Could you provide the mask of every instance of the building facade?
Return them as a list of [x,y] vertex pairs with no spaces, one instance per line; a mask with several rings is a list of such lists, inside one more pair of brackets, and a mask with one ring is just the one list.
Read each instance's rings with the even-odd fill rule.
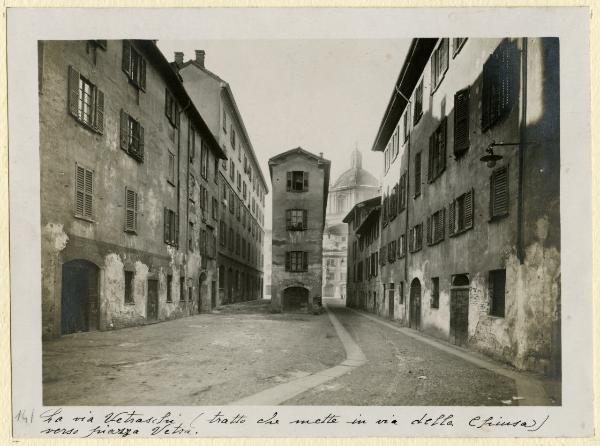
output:
[[373,175],[362,167],[362,155],[356,147],[351,154],[351,167],[345,171],[330,185],[323,242],[323,297],[329,297],[339,299],[345,299],[347,274],[346,257],[348,246],[348,229],[342,220],[355,204],[378,195],[379,191],[379,182]]
[[376,137],[373,150],[383,152],[384,161],[379,258],[380,303],[374,307],[381,314],[390,316],[413,328],[484,353],[520,368],[554,374],[560,374],[560,226],[559,73],[558,38],[492,39],[413,39]]
[[219,303],[229,303],[262,298],[263,294],[264,244],[264,215],[265,197],[268,192],[268,188],[231,89],[228,83],[210,71],[205,66],[205,51],[197,50],[194,59],[183,62],[183,53],[179,52],[175,53],[175,61],[172,65],[178,70],[187,91],[228,158],[219,165],[219,176],[220,196],[213,205],[218,208],[219,220],[218,266],[219,270]]
[[329,182],[330,162],[301,148],[295,148],[269,159],[269,167],[272,185],[273,212],[272,223],[272,263],[271,304],[273,311],[286,311],[299,310],[309,312],[320,311],[322,284],[322,247]]
[[218,196],[215,167],[225,155],[196,108],[187,106],[189,98],[176,75],[153,41],[50,41],[38,43],[42,244],[42,322],[44,339],[80,331],[113,329],[179,317],[210,310],[214,306],[217,285],[216,244],[218,220],[209,208],[210,198]]

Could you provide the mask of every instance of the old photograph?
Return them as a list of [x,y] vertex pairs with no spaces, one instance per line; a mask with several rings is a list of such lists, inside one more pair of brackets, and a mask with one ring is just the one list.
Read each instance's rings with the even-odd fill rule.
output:
[[231,8],[13,8],[7,15],[10,220],[12,419],[15,438],[344,437],[557,437],[593,435],[593,339],[590,96],[587,8]]
[[[238,403],[245,405],[561,405],[560,248],[559,40],[555,38],[453,38],[439,37],[387,42],[361,41],[309,42],[205,43],[224,52],[220,56],[199,46],[193,53],[167,49],[190,47],[190,43],[134,40],[42,41],[38,42],[42,257],[43,396],[46,405],[204,405]],[[283,133],[277,122],[259,123],[260,145],[250,139],[250,122],[272,119],[272,111],[281,111],[281,93],[291,106],[307,105],[301,113],[290,111],[294,124],[311,132],[312,146],[295,146],[294,131]],[[372,79],[388,80],[374,87],[369,78],[344,75],[346,64],[324,62],[320,57],[362,56],[367,65],[386,51],[389,62],[371,64]],[[261,67],[238,54],[254,50],[273,71],[268,96],[260,86]],[[323,102],[342,89],[349,93],[336,99],[339,117],[327,118],[329,106],[310,107],[321,92]],[[338,87],[314,83],[311,73],[318,65]],[[229,81],[217,66],[227,60],[227,70],[244,74]],[[361,113],[375,113],[369,126],[359,124]],[[372,144],[345,143],[352,138]],[[242,89],[244,102],[233,92]]]

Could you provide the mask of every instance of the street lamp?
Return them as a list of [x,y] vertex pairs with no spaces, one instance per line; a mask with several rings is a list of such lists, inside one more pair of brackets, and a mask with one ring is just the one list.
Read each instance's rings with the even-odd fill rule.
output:
[[481,162],[485,162],[489,168],[493,168],[499,160],[503,158],[501,155],[494,154],[493,149],[494,147],[511,146],[517,146],[521,143],[497,143],[493,140],[488,146],[486,150],[486,155],[482,156],[480,159]]

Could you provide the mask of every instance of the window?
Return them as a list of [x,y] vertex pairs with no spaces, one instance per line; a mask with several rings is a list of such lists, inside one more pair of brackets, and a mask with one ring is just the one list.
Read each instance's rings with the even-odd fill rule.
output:
[[428,217],[427,222],[427,241],[428,245],[433,245],[438,243],[444,240],[445,234],[445,208],[442,208],[434,213]]
[[421,152],[419,152],[415,155],[414,164],[415,173],[414,182],[414,198],[417,198],[421,193]]
[[236,196],[235,195],[236,207],[236,217],[238,221],[240,220],[241,216],[241,206],[242,208],[241,200]]
[[454,97],[454,154],[456,158],[460,157],[468,149],[470,144],[469,137],[469,103],[470,91],[468,87],[456,93]]
[[104,127],[104,94],[93,84],[79,73],[80,72],[70,65],[69,70],[68,88],[69,90],[69,112],[75,119],[89,128],[99,133],[103,133]]
[[431,279],[432,283],[431,299],[430,304],[431,308],[439,309],[439,279],[440,278],[436,277]]
[[185,301],[185,279],[184,277],[180,277],[179,292],[180,297],[180,301]]
[[432,182],[440,176],[445,169],[446,163],[446,133],[447,121],[445,117],[436,130],[431,135],[429,139],[428,177],[428,181]]
[[234,252],[235,246],[235,241],[233,228],[230,227],[229,230],[229,243],[228,248],[230,252]]
[[419,223],[410,229],[409,237],[409,241],[410,245],[409,248],[410,252],[416,252],[422,249],[422,240],[423,224]]
[[131,189],[126,188],[125,193],[125,231],[134,233],[137,231],[138,205],[138,193]]
[[433,93],[442,80],[444,75],[448,68],[449,38],[443,38],[440,43],[436,49],[433,53],[431,60],[431,83],[432,89],[431,93]]
[[406,172],[400,176],[398,195],[398,213],[402,212],[406,208],[407,196],[407,183]]
[[244,201],[246,200],[248,195],[247,194],[247,185],[245,181],[244,181],[242,186],[243,193],[243,197]]
[[218,200],[214,197],[212,199],[212,214],[211,212],[212,217],[214,220],[218,219],[219,204]]
[[507,216],[509,211],[508,178],[508,168],[504,166],[493,171],[493,172],[490,178],[490,219],[492,220],[501,218]]
[[145,91],[146,85],[146,61],[131,44],[128,40],[124,40],[123,43],[122,66],[123,71],[126,73],[128,78],[131,83],[143,91]]
[[290,251],[286,253],[286,259],[285,270],[291,272],[304,272],[308,270],[308,252],[302,251]]
[[233,127],[233,123],[231,124],[230,141],[233,151],[234,150],[235,152],[236,148],[236,135],[235,131]]
[[473,203],[473,190],[471,190],[464,194],[463,194],[454,200],[449,206],[449,232],[450,236],[456,235],[473,227],[474,208]]
[[172,275],[170,274],[167,275],[166,296],[166,302],[172,302]]
[[405,234],[402,234],[398,239],[397,248],[398,246],[398,258],[403,258],[406,254],[406,238]]
[[238,172],[237,175],[237,187],[238,191],[241,191],[242,185],[241,173]]
[[410,109],[408,106],[405,110],[403,118],[403,139],[405,142],[408,138],[410,134]]
[[395,284],[393,283],[389,283],[388,286],[388,298],[389,298],[393,300],[394,298]]
[[219,160],[215,155],[214,160],[214,182],[218,184],[219,179],[218,178],[219,164]]
[[378,273],[378,252],[376,251],[371,254],[370,263],[370,273],[372,277],[376,277]]
[[309,173],[301,171],[292,171],[287,173],[287,191],[298,192],[304,192],[308,190],[308,177]]
[[209,152],[208,145],[203,139],[201,142],[201,175],[206,181],[208,178],[208,172],[209,156]]
[[420,119],[423,113],[423,81],[422,78],[415,91],[413,121],[413,125],[416,125]]
[[383,266],[386,264],[387,260],[387,245],[383,245],[385,246],[381,246],[379,252],[379,261],[381,266]]
[[506,116],[511,110],[516,98],[516,85],[518,81],[518,57],[516,44],[505,39],[484,64],[483,71],[482,97],[481,101],[482,109],[482,119],[481,123],[482,131],[489,129]]
[[299,209],[287,209],[286,212],[286,229],[289,231],[303,231],[307,229],[307,210]]
[[236,232],[236,240],[235,253],[238,255],[240,255],[241,249],[241,243],[240,234]]
[[227,242],[226,237],[227,231],[227,227],[226,223],[222,220],[220,222],[219,232],[220,242],[221,246],[225,247]]
[[233,181],[235,181],[235,166],[234,161],[232,158],[230,161],[230,179]]
[[87,169],[76,163],[75,194],[75,208],[74,210],[75,216],[89,220],[93,220],[94,216],[93,191],[93,183],[94,171]]
[[233,215],[235,211],[235,197],[234,193],[232,189],[229,189],[229,200],[228,205],[230,213]]
[[188,196],[189,200],[193,202],[194,202],[194,194],[196,182],[194,175],[190,173],[189,176]]
[[398,287],[399,294],[398,292],[399,299],[398,297],[399,304],[403,304],[404,302],[404,284],[402,281],[399,284],[399,289]]
[[125,271],[124,297],[124,303],[127,304],[134,304],[133,291],[133,284],[134,272],[130,271]]
[[179,226],[179,222],[178,215],[173,211],[164,207],[164,242],[170,245],[177,246],[178,242]]
[[191,221],[188,224],[188,250],[193,252],[194,248],[194,225]]
[[490,315],[498,317],[505,317],[505,293],[506,271],[503,269],[499,270],[493,270],[489,272],[489,283],[490,305]]
[[127,152],[131,156],[139,162],[143,162],[144,158],[144,129],[137,120],[136,120],[121,109],[120,114],[120,145],[121,149]]
[[168,89],[165,89],[165,114],[172,126],[177,127],[179,123],[179,114],[178,105],[174,97]]
[[396,240],[392,241],[388,244],[388,259],[389,263],[394,263],[396,259]]
[[467,40],[467,38],[454,38],[452,39],[453,47],[453,57],[457,55],[460,51],[462,47]]
[[172,185],[176,184],[175,183],[175,155],[171,152],[169,150],[168,155],[168,172],[167,181]]

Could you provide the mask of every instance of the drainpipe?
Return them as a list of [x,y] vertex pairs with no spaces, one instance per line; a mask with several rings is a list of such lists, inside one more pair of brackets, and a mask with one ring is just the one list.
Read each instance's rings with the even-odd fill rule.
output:
[[522,38],[521,63],[521,114],[520,118],[519,139],[521,143],[518,149],[518,204],[517,211],[517,254],[520,264],[524,264],[524,236],[523,232],[524,228],[524,209],[523,188],[524,154],[526,137],[527,107],[527,67],[528,45],[527,38]]
[[[404,282],[406,286],[408,290],[408,248],[407,250],[408,242],[409,209],[408,201],[409,193],[408,193],[410,181],[410,156],[411,136],[412,132],[409,131],[407,145],[407,164],[405,192],[406,196],[405,217],[405,227],[404,240],[405,244],[404,269]],[[410,111],[412,107],[411,100],[403,94],[397,86],[395,88],[397,93],[406,101]],[[407,300],[405,296],[403,296],[404,306],[404,310],[403,321],[406,321],[407,305]],[[406,294],[406,290],[401,290]]]

